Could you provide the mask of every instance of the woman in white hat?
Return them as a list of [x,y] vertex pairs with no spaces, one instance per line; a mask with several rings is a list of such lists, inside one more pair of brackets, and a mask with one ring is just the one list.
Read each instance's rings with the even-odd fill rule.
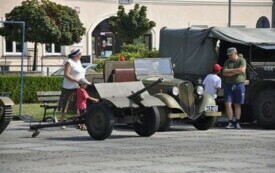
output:
[[[82,67],[80,59],[81,57],[81,53],[80,49],[73,49],[69,55],[68,54],[68,59],[66,63],[65,62],[64,75],[64,79],[62,85],[62,89],[61,96],[59,102],[59,109],[61,112],[61,116],[60,121],[63,122],[68,109],[69,108],[76,108],[76,91],[78,87],[78,83],[80,79],[85,77],[85,69]],[[64,126],[62,126],[62,128],[67,128]]]

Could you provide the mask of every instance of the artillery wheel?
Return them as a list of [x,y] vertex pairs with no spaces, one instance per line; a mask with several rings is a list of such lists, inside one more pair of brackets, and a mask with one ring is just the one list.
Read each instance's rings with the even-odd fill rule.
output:
[[158,107],[149,107],[151,108],[146,108],[138,113],[138,120],[133,125],[135,132],[140,136],[147,137],[153,135],[157,130],[159,126],[160,118],[159,112],[157,108]]
[[164,132],[169,130],[170,128],[170,119],[168,115],[169,115],[169,110],[167,108],[163,107],[158,107],[158,109],[160,116],[160,120],[159,127],[157,131]]
[[12,119],[12,106],[10,105],[4,105],[4,102],[3,104],[2,100],[0,100],[0,135],[3,132],[8,125]]
[[210,129],[214,125],[216,121],[216,117],[208,116],[203,116],[195,120],[195,122],[193,122],[193,125],[196,129],[201,130],[206,130]]
[[112,132],[114,124],[114,119],[113,114],[110,109],[106,106],[102,104],[95,104],[90,107],[85,117],[85,123],[88,132],[91,137],[96,140],[103,140],[110,136]]
[[259,126],[260,124],[263,128],[274,129],[275,127],[275,94],[274,90],[269,89],[261,92],[259,94],[256,98],[254,102],[253,109],[254,107],[254,115],[256,115]]

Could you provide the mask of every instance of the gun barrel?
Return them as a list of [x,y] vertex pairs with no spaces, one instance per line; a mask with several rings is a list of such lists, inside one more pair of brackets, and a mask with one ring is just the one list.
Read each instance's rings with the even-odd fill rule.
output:
[[154,82],[146,87],[136,92],[129,96],[127,97],[130,99],[134,99],[142,93],[154,86],[157,85],[157,84],[162,82],[163,80],[163,78],[160,78]]

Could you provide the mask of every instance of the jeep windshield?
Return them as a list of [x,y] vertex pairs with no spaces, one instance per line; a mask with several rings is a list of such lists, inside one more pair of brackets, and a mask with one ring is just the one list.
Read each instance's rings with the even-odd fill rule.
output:
[[171,58],[138,58],[134,60],[134,62],[135,72],[137,77],[140,76],[155,75],[159,75],[172,76],[173,74],[171,63]]

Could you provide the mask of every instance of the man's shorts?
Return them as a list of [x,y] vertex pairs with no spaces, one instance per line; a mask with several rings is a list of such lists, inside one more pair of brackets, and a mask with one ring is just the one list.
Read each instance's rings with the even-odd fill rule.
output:
[[239,104],[244,104],[245,96],[245,87],[244,83],[239,83],[241,84],[233,84],[231,85],[227,84],[224,89],[224,100],[225,102],[229,102]]

